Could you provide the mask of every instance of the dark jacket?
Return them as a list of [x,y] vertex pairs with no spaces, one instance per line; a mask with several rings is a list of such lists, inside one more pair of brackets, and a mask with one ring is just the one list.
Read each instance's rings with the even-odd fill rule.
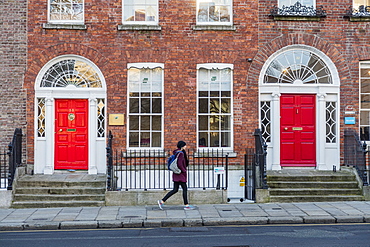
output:
[[[173,182],[187,182],[187,161],[186,152],[184,151],[180,152],[178,154],[177,166],[182,171],[180,172],[182,173],[178,174],[173,173],[172,178],[173,178]],[[178,149],[177,149],[173,151],[173,154],[176,154],[177,151],[181,151]]]

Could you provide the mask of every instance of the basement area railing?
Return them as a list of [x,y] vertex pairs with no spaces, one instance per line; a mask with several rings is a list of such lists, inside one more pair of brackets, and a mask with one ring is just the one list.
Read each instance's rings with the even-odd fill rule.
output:
[[0,189],[12,190],[13,181],[17,167],[21,166],[22,160],[22,130],[18,128],[15,129],[12,141],[8,144],[8,150],[4,149],[0,154]]
[[369,156],[368,158],[369,153],[367,150],[367,146],[366,142],[361,142],[359,136],[354,130],[350,129],[346,129],[344,132],[344,165],[351,166],[355,167],[359,175],[362,180],[364,186],[369,186],[369,179],[368,175],[369,169]]
[[[172,173],[167,168],[167,159],[172,154],[172,150],[129,150],[121,151],[112,149],[112,144],[113,136],[111,132],[108,139],[107,156],[107,172],[108,176],[107,187],[108,190],[127,190],[140,189],[144,190],[155,189],[167,190],[173,188]],[[203,150],[187,150],[187,156],[189,161],[189,165],[187,169],[188,177],[188,188],[200,188],[204,190],[209,188],[218,189],[227,189],[228,185],[228,153],[221,151],[201,149]]]

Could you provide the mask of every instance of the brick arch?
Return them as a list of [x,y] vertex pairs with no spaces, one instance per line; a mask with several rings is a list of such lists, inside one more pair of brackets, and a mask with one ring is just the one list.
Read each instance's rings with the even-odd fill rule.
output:
[[345,58],[339,50],[331,43],[315,35],[298,33],[300,34],[290,34],[282,35],[268,42],[260,48],[253,60],[249,72],[249,77],[246,83],[258,83],[259,77],[263,66],[269,57],[277,51],[285,47],[292,45],[305,45],[313,47],[319,50],[328,56],[332,61],[335,65],[339,73],[339,77],[341,81],[345,79],[350,77],[350,70],[346,62]]
[[108,63],[109,65],[109,60],[105,56],[95,49],[91,48],[91,47],[76,43],[65,43],[63,44],[59,44],[51,46],[45,49],[41,52],[37,51],[39,55],[35,55],[32,51],[33,55],[28,56],[32,58],[32,61],[28,61],[29,66],[27,72],[26,77],[26,81],[30,82],[29,88],[32,88],[33,86],[32,82],[34,82],[39,72],[46,63],[55,58],[62,55],[67,55],[69,54],[74,55],[78,55],[86,58],[93,62],[104,74],[103,70],[109,68]]

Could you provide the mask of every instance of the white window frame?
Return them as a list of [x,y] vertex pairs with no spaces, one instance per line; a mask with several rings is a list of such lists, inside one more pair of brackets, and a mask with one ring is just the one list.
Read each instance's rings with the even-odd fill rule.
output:
[[81,0],[82,2],[82,20],[51,20],[51,1],[53,0],[48,0],[48,6],[47,13],[48,23],[53,24],[84,24],[85,22],[85,0]]
[[[148,20],[142,21],[129,21],[125,20],[125,9],[126,5],[125,4],[125,0],[122,0],[122,24],[127,25],[158,25],[159,21],[159,1],[157,0],[156,3],[156,7],[155,20],[153,21],[146,21]],[[133,16],[135,16],[135,13],[133,13]],[[134,9],[133,7],[132,12]],[[136,4],[135,6],[137,6]]]
[[229,12],[229,16],[230,20],[227,22],[217,21],[213,22],[207,21],[199,21],[198,19],[198,15],[200,8],[200,4],[203,3],[210,3],[216,1],[223,1],[221,0],[197,0],[196,3],[196,25],[218,25],[231,26],[233,23],[233,0],[230,0],[230,4],[229,7],[230,11]]
[[[164,145],[164,63],[129,63],[127,66],[128,71],[127,72],[127,83],[128,87],[127,92],[127,120],[126,118],[127,126],[127,135],[126,146],[128,150],[156,150],[163,149]],[[150,69],[161,68],[162,72],[161,78],[162,76],[161,89],[161,113],[130,113],[130,75],[129,71],[131,68],[142,69]],[[130,115],[151,116],[157,115],[161,117],[161,143],[159,147],[151,147],[151,143],[149,147],[140,147],[140,136],[139,139],[139,147],[130,147]],[[152,128],[151,126],[149,132],[152,133]],[[150,144],[153,138],[150,137]],[[142,130],[138,129],[139,133]]]
[[[312,1],[312,5],[306,5],[306,2],[311,1],[309,0],[278,0],[278,7],[281,8],[284,6],[286,7],[288,6],[292,6],[296,3],[299,2],[303,5],[302,6],[310,7],[308,6],[314,6],[312,7],[316,8],[316,0],[311,0]],[[287,4],[286,2],[291,2]]]
[[[364,61],[359,63],[359,121],[359,129],[360,137],[361,141],[370,141],[370,135],[368,139],[366,139],[362,138],[361,133],[361,128],[366,127],[367,127],[370,129],[370,124],[364,124],[362,123],[361,118],[361,114],[365,112],[369,113],[369,117],[368,122],[370,123],[370,108],[362,108],[361,100],[363,95],[366,95],[370,97],[370,92],[368,93],[362,93],[362,89],[361,84],[362,86],[362,80],[367,79],[365,80],[370,80],[370,75],[367,77],[362,77],[361,74],[361,69],[369,69],[370,72],[370,61]],[[369,129],[369,132],[370,134],[370,130]]]
[[366,6],[370,6],[370,0],[353,0],[353,8],[357,10],[359,9],[359,6],[364,5],[366,8]]
[[[198,64],[197,67],[197,122],[197,148],[200,150],[204,149],[211,150],[219,150],[233,152],[234,140],[234,136],[233,109],[233,68],[234,70],[233,64],[213,63],[208,63],[206,64]],[[210,115],[210,113],[206,113],[200,114],[199,111],[199,81],[200,83],[199,71],[200,69],[204,69],[211,70],[215,69],[220,70],[225,69],[229,69],[231,70],[230,87],[230,112],[226,114],[216,114],[219,115],[225,115],[223,116],[229,115],[230,117],[230,146],[226,147],[210,147],[212,146],[200,147],[199,144],[200,133],[199,126],[199,116],[202,115]],[[218,129],[217,132],[222,133],[222,129]],[[210,97],[209,95],[208,98]],[[209,129],[208,132],[210,131]]]

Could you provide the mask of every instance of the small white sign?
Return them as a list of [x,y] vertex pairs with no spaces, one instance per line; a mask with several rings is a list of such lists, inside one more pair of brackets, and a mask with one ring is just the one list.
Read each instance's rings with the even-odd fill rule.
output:
[[225,172],[225,171],[224,167],[214,167],[214,173],[217,174],[224,174]]

